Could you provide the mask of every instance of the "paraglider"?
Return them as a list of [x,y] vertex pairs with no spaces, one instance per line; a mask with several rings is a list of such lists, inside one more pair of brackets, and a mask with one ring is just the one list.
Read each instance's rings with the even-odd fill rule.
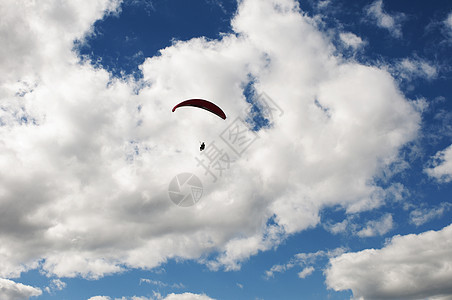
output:
[[[204,109],[216,115],[224,120],[226,119],[226,115],[222,109],[215,104],[209,101],[201,99],[190,99],[182,102],[176,105],[172,110],[173,113],[177,108],[186,106],[190,106]],[[203,141],[200,146],[200,151],[203,151],[205,148],[205,144]]]
[[219,107],[215,104],[209,101],[201,99],[190,99],[182,102],[176,105],[172,110],[173,113],[177,108],[187,106],[191,106],[201,108],[206,110],[216,115],[225,120],[226,119],[226,115],[220,107]]

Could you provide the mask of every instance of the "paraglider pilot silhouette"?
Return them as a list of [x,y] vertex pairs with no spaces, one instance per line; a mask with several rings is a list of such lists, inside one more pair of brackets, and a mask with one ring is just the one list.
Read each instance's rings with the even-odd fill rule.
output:
[[[222,109],[213,103],[209,101],[201,99],[190,99],[182,102],[176,105],[172,110],[173,113],[177,108],[185,106],[189,106],[201,108],[210,112],[225,120],[226,116]],[[203,141],[200,146],[200,151],[203,151],[205,148],[205,144]]]

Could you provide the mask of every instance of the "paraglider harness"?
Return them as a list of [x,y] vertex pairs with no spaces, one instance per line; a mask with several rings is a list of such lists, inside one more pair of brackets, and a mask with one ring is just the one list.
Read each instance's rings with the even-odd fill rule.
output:
[[205,148],[205,144],[203,141],[200,146],[200,151],[203,151]]

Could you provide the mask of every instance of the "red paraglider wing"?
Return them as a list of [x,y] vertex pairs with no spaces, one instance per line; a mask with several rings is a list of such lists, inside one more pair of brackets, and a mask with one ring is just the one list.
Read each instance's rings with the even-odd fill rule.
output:
[[191,106],[201,108],[211,112],[223,119],[226,119],[226,116],[222,109],[213,103],[209,101],[201,99],[190,99],[182,102],[176,105],[172,110],[173,113],[177,108],[185,106]]

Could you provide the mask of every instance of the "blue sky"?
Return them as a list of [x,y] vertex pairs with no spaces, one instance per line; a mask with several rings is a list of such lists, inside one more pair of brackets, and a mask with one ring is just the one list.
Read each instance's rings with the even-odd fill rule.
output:
[[[448,299],[452,297],[452,121],[452,1],[325,0],[321,1],[265,0],[222,1],[218,0],[122,0],[28,2],[24,0],[1,3],[0,43],[5,46],[0,51],[0,138],[0,299],[84,299],[88,300],[201,299]],[[198,176],[204,192],[196,206],[179,207],[170,201],[169,181],[185,172]],[[226,122],[202,110],[181,108],[172,114],[171,107],[188,98],[204,98],[216,102],[228,115]],[[210,170],[202,168],[214,150],[222,151]],[[234,130],[242,130],[243,145],[233,140]],[[206,141],[206,150],[200,154],[198,141]]]

